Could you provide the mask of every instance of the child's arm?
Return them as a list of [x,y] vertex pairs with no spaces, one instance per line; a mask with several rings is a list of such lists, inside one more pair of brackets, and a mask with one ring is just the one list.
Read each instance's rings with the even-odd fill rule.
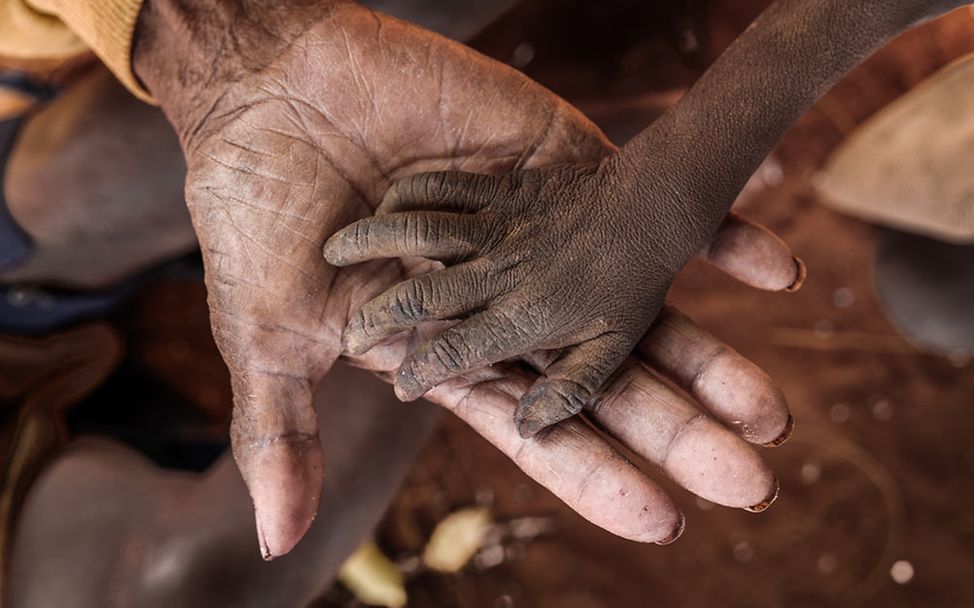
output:
[[563,349],[560,358],[524,396],[518,415],[520,430],[527,435],[579,411],[632,350],[657,315],[673,277],[709,240],[749,177],[787,129],[837,79],[890,38],[919,21],[960,3],[928,0],[778,0],[724,54],[678,104],[616,154],[598,165],[545,168],[496,177],[461,173],[422,174],[401,181],[390,190],[380,210],[388,215],[363,220],[336,234],[324,248],[327,259],[338,266],[378,257],[414,255],[441,260],[451,267],[415,284],[413,292],[369,303],[346,329],[346,345],[355,352],[410,318],[464,319],[410,356],[399,369],[396,382],[401,398],[416,399],[441,381],[468,370],[539,349]]

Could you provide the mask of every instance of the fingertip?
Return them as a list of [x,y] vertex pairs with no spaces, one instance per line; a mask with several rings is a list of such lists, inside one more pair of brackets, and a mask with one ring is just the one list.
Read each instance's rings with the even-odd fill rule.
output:
[[258,451],[245,469],[245,478],[254,504],[257,533],[262,558],[268,561],[290,552],[303,537],[313,522],[317,513],[323,475],[321,447],[317,435],[289,437],[258,447]]
[[403,177],[392,183],[383,196],[375,211],[375,215],[383,215],[395,212],[400,205],[400,201],[405,198],[410,198],[416,194],[416,187],[423,183],[428,173],[419,173]]
[[773,486],[771,491],[765,499],[754,505],[748,507],[744,507],[744,510],[754,513],[760,513],[768,509],[775,501],[779,495],[780,487],[777,477],[772,474]]
[[385,215],[391,212],[398,199],[398,186],[399,182],[396,182],[387,190],[374,213],[376,216]]
[[369,347],[360,325],[353,321],[344,330],[341,337],[342,348],[344,352],[352,356],[359,356],[365,353]]
[[773,292],[784,291],[796,283],[796,259],[783,241],[764,227],[746,220],[737,216],[731,215],[724,222],[705,254],[706,259],[726,273],[738,280],[755,288]]
[[342,230],[328,239],[325,243],[322,249],[323,256],[328,263],[334,266],[343,267],[347,265],[347,258],[343,255],[342,248]]
[[715,503],[734,508],[753,509],[769,501],[769,489],[776,485],[774,474],[756,451],[732,432],[705,416],[698,416],[681,430],[679,435],[669,446],[663,468],[670,476],[684,487],[698,496]]
[[255,512],[255,516],[259,547],[261,556],[264,561],[272,561],[275,557],[269,548],[265,539],[259,516],[256,516],[256,510]]
[[795,424],[795,420],[793,416],[789,414],[783,430],[776,438],[762,445],[771,448],[778,447],[787,442],[794,430]]
[[656,541],[655,544],[662,546],[670,545],[680,538],[684,532],[686,523],[685,515],[681,512],[679,514],[679,520],[672,534],[663,539]]
[[424,395],[429,389],[423,386],[417,378],[412,366],[405,363],[397,370],[394,388],[395,394],[400,401],[407,402],[415,401]]
[[548,425],[543,422],[535,418],[521,416],[519,412],[515,417],[515,424],[516,424],[519,436],[523,439],[529,439],[535,436]]
[[560,403],[550,397],[547,383],[542,383],[533,387],[522,397],[515,414],[515,424],[522,439],[527,439],[535,436],[544,429],[573,416]]

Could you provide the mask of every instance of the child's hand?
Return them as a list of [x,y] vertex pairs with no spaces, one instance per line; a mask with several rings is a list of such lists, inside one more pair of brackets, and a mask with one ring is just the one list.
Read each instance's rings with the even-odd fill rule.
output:
[[[651,204],[628,207],[611,193],[615,186],[596,166],[565,166],[490,176],[455,172],[418,175],[398,182],[387,193],[375,217],[360,220],[335,234],[324,247],[327,260],[339,267],[382,257],[419,256],[441,261],[450,268],[401,283],[363,306],[346,327],[342,342],[350,354],[359,354],[403,331],[426,321],[465,318],[408,357],[397,371],[396,387],[401,399],[414,400],[443,381],[473,369],[538,350],[562,349],[556,360],[522,398],[516,418],[523,437],[581,411],[635,347],[660,310],[671,281],[686,261],[679,231],[656,228],[679,224],[671,218],[656,218]],[[764,288],[787,289],[793,284],[796,271],[793,260],[771,255],[761,274],[743,278]],[[755,247],[755,255],[760,257],[762,240],[776,238],[753,225],[734,220],[725,224],[719,237],[727,246]]]

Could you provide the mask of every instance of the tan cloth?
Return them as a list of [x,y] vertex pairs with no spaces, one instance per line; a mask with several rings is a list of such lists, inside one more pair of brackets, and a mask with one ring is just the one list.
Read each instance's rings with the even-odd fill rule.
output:
[[17,60],[34,59],[56,60],[69,58],[91,50],[106,64],[126,87],[141,99],[151,102],[151,98],[134,75],[131,64],[132,40],[137,19],[143,0],[0,0],[0,56]]
[[974,147],[974,53],[955,61],[885,108],[861,126],[832,154],[816,184],[826,204],[842,212],[876,223],[958,244],[974,244],[974,173],[969,169]]

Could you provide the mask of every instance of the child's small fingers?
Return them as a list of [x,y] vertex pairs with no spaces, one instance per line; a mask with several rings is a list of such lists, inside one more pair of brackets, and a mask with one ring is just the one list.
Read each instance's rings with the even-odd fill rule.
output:
[[487,281],[478,260],[411,279],[398,284],[363,305],[350,321],[343,334],[343,347],[350,355],[360,355],[376,345],[390,338],[397,333],[429,321],[452,319],[483,307],[493,295],[495,285]]
[[637,356],[685,390],[717,418],[749,442],[767,445],[778,445],[787,438],[793,424],[788,405],[781,391],[762,370],[679,312],[667,307],[662,312],[653,326],[636,348]]
[[522,397],[515,418],[521,437],[532,437],[545,428],[573,416],[582,410],[613,373],[625,360],[632,349],[632,342],[620,334],[608,334],[573,347],[556,360]]
[[501,308],[494,307],[483,311],[456,325],[445,330],[404,360],[397,371],[395,385],[397,395],[404,401],[415,400],[440,383],[448,379],[520,354],[532,348],[538,339]]
[[805,278],[804,264],[793,255],[789,247],[780,239],[764,227],[730,213],[716,233],[709,246],[702,254],[705,259],[739,281],[756,288],[771,291],[796,291]]
[[332,236],[325,244],[323,251],[326,261],[337,266],[345,266],[379,258],[389,258],[415,256],[451,263],[471,257],[479,251],[488,237],[488,228],[483,221],[468,215],[432,212],[410,212],[366,218],[349,225]]
[[390,187],[376,211],[377,215],[406,211],[425,210],[436,210],[469,213],[482,209],[497,198],[510,196],[512,187],[511,180],[505,176],[494,176],[453,171],[449,172],[423,173],[404,178],[396,182]]

